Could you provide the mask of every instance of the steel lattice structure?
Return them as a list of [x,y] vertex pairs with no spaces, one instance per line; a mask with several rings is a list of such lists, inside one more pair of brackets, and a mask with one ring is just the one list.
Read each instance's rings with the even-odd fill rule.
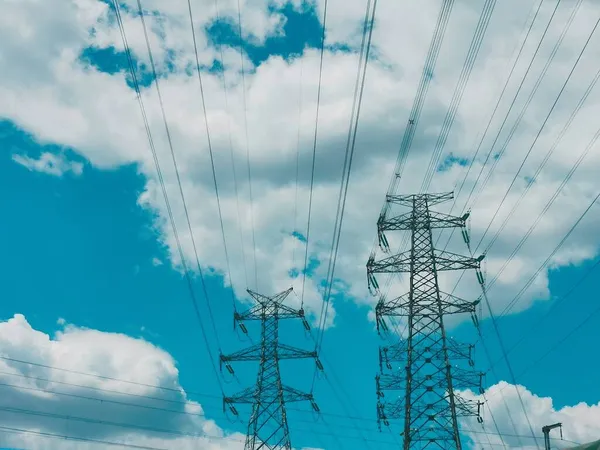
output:
[[[380,373],[376,378],[378,420],[386,425],[393,419],[403,419],[403,450],[433,447],[445,449],[462,449],[457,418],[461,416],[476,416],[480,422],[480,403],[461,398],[454,389],[477,388],[481,391],[482,374],[473,371],[472,346],[458,343],[447,337],[444,322],[445,314],[470,313],[477,325],[476,306],[479,301],[469,302],[439,291],[437,272],[444,270],[478,269],[484,256],[473,258],[434,249],[432,238],[432,229],[460,227],[466,242],[468,238],[465,224],[469,214],[457,217],[431,211],[429,207],[454,198],[452,193],[437,194],[388,195],[386,202],[412,208],[408,213],[388,218],[389,206],[378,220],[378,232],[380,245],[384,251],[389,252],[389,246],[385,231],[411,231],[411,250],[376,261],[372,255],[367,264],[369,288],[378,292],[377,273],[410,273],[410,287],[408,293],[392,300],[380,299],[376,307],[377,327],[388,330],[384,317],[405,316],[408,322],[408,335],[396,344],[380,348]],[[392,401],[385,400],[385,391],[404,391]],[[451,362],[466,360],[471,367],[461,368]]]
[[291,449],[290,435],[287,420],[285,404],[289,402],[309,401],[315,410],[319,411],[312,394],[305,393],[282,384],[279,363],[283,359],[314,358],[318,368],[323,370],[316,351],[307,351],[279,343],[279,320],[284,319],[301,319],[305,328],[309,331],[310,327],[305,318],[303,309],[297,310],[282,304],[286,297],[292,292],[291,288],[276,295],[269,297],[247,290],[256,302],[255,306],[243,313],[234,313],[234,324],[238,323],[243,332],[248,333],[243,321],[256,320],[261,322],[261,342],[229,355],[221,355],[220,360],[226,367],[229,372],[233,374],[232,361],[259,361],[260,365],[256,385],[233,396],[224,398],[224,406],[228,405],[233,414],[238,415],[234,404],[252,404],[252,411],[249,421],[244,450],[273,449]]

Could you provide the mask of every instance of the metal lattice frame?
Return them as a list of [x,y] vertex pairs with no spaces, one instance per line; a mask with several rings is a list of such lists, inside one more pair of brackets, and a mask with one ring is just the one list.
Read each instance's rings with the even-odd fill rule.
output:
[[244,332],[248,332],[242,321],[251,320],[261,321],[261,343],[229,355],[221,355],[220,359],[230,373],[234,373],[231,361],[259,361],[260,365],[256,385],[233,396],[224,398],[224,405],[228,405],[234,415],[239,415],[234,404],[252,404],[252,411],[249,421],[244,450],[270,449],[292,449],[291,445],[285,405],[287,402],[309,401],[317,412],[318,408],[314,401],[313,396],[282,384],[279,364],[279,360],[286,359],[315,358],[318,368],[323,369],[315,351],[307,351],[279,343],[279,319],[301,319],[306,329],[310,329],[302,309],[296,310],[282,304],[293,288],[291,288],[272,297],[268,297],[249,290],[247,292],[256,300],[256,305],[244,313],[236,313],[234,318]]
[[[380,373],[376,378],[378,401],[377,411],[379,420],[387,425],[391,419],[404,419],[403,449],[435,447],[443,449],[461,449],[461,445],[457,418],[461,416],[477,416],[480,421],[480,403],[464,399],[455,393],[454,389],[481,388],[482,374],[452,365],[451,361],[467,360],[473,367],[472,346],[460,344],[447,337],[443,319],[445,314],[470,313],[476,322],[475,309],[478,301],[470,302],[440,292],[437,271],[446,270],[479,269],[482,257],[472,258],[433,249],[432,229],[459,227],[463,230],[463,236],[467,239],[465,224],[468,216],[456,217],[430,211],[430,206],[454,198],[452,193],[441,194],[393,195],[387,197],[388,203],[411,207],[411,212],[387,219],[386,215],[390,208],[378,220],[379,241],[382,248],[389,251],[389,245],[384,233],[388,231],[411,231],[411,250],[376,262],[372,256],[367,263],[369,287],[378,290],[375,273],[410,273],[410,289],[407,294],[391,300],[380,299],[376,308],[377,324],[387,330],[384,316],[404,316],[408,318],[408,336],[393,346],[380,348]],[[384,400],[386,391],[405,391],[393,401]]]

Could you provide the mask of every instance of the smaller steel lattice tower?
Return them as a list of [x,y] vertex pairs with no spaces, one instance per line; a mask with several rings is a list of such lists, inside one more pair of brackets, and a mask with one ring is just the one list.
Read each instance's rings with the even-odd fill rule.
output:
[[[378,295],[377,273],[410,273],[410,285],[408,293],[391,300],[381,298],[376,307],[377,329],[388,330],[384,317],[403,316],[407,318],[407,335],[391,346],[380,348],[380,373],[376,378],[378,420],[386,425],[393,419],[403,419],[403,450],[434,447],[445,449],[461,449],[458,421],[459,416],[476,416],[480,422],[480,403],[461,398],[454,390],[469,388],[481,389],[482,374],[473,371],[472,346],[458,343],[447,337],[443,317],[448,314],[470,313],[477,326],[476,307],[479,301],[469,302],[439,291],[437,272],[445,270],[476,269],[480,278],[480,263],[483,257],[473,258],[434,249],[432,238],[432,229],[457,227],[462,229],[464,240],[469,242],[465,224],[469,214],[457,217],[431,211],[430,206],[452,199],[453,193],[439,194],[387,195],[388,206],[378,221],[378,232],[380,245],[384,251],[389,252],[389,246],[385,231],[411,231],[411,247],[409,251],[377,261],[371,256],[367,264],[368,283],[371,291]],[[391,204],[412,208],[410,212],[387,218]],[[385,399],[385,391],[397,391],[396,397],[389,400]],[[468,360],[468,367],[462,368],[456,364],[460,360]]]
[[248,332],[243,322],[247,320],[256,320],[261,322],[261,342],[250,347],[229,355],[221,355],[220,359],[230,373],[234,374],[231,361],[259,361],[260,365],[256,385],[233,396],[224,398],[224,406],[228,406],[234,415],[239,415],[234,404],[252,404],[252,411],[249,421],[244,450],[273,449],[292,449],[291,445],[285,406],[287,402],[309,401],[315,411],[319,411],[312,394],[308,394],[282,384],[279,363],[283,359],[314,358],[319,369],[323,368],[315,351],[307,351],[279,343],[279,319],[301,319],[306,330],[311,330],[305,318],[303,309],[296,310],[282,304],[286,297],[292,292],[291,288],[276,295],[269,297],[247,290],[256,302],[255,306],[243,313],[234,313],[234,326],[238,323],[244,334]]

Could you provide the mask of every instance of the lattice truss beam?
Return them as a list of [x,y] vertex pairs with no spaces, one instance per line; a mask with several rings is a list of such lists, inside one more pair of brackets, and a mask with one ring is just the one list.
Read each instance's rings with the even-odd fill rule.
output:
[[[385,317],[406,316],[408,324],[408,335],[392,345],[381,347],[379,352],[380,372],[376,377],[377,407],[378,420],[388,426],[391,419],[401,419],[404,425],[403,438],[403,449],[435,447],[445,449],[461,449],[457,418],[467,416],[480,416],[481,403],[461,398],[454,389],[469,389],[482,390],[482,374],[473,370],[473,346],[459,343],[447,337],[443,317],[449,314],[469,313],[477,326],[476,309],[479,299],[468,301],[440,291],[437,273],[444,270],[479,269],[483,256],[473,258],[435,249],[433,245],[432,229],[460,228],[464,239],[468,242],[466,227],[468,213],[460,217],[431,211],[429,207],[454,198],[452,193],[437,194],[388,195],[388,204],[378,221],[379,244],[385,253],[390,251],[389,243],[385,233],[389,231],[407,231],[411,233],[411,250],[376,261],[373,255],[367,262],[367,273],[369,288],[379,295],[376,275],[382,273],[410,273],[410,292],[390,300],[381,297],[376,307],[378,330],[388,331]],[[410,212],[387,218],[393,204],[411,208]],[[466,369],[455,363],[466,362]]]
[[300,319],[307,330],[311,329],[302,309],[296,310],[282,303],[292,290],[291,288],[272,297],[268,297],[249,290],[247,291],[257,303],[245,313],[234,313],[234,325],[239,325],[242,330],[247,333],[244,321],[255,320],[261,322],[261,342],[234,353],[220,356],[220,361],[230,373],[235,374],[231,363],[238,361],[259,361],[260,365],[256,385],[224,399],[224,407],[228,407],[235,416],[239,414],[234,404],[252,404],[252,411],[249,421],[244,450],[259,450],[292,449],[285,405],[290,402],[308,401],[317,412],[319,410],[312,395],[282,384],[279,360],[314,358],[318,368],[323,370],[316,351],[309,351],[279,343],[279,321],[283,319]]

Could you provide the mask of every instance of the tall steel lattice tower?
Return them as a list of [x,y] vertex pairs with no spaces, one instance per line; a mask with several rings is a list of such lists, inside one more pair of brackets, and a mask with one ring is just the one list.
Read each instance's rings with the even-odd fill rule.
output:
[[249,421],[244,450],[273,449],[292,449],[291,445],[285,405],[287,402],[309,401],[316,412],[320,411],[312,395],[308,394],[282,384],[279,364],[279,360],[288,359],[314,358],[319,369],[323,369],[316,351],[307,351],[279,343],[279,320],[284,319],[301,319],[306,330],[311,330],[302,310],[295,310],[282,303],[292,290],[291,288],[276,295],[269,297],[251,291],[247,291],[256,302],[255,306],[243,313],[234,313],[234,325],[238,324],[244,333],[248,333],[244,321],[256,320],[261,322],[261,342],[250,347],[229,355],[221,355],[220,359],[230,373],[234,374],[231,361],[259,361],[260,365],[256,385],[233,396],[224,398],[224,407],[228,405],[233,414],[239,415],[234,404],[252,404],[252,411]]
[[[480,422],[480,403],[461,398],[454,389],[477,388],[481,391],[482,374],[456,365],[452,361],[465,360],[473,367],[472,346],[458,343],[447,337],[444,322],[444,315],[470,312],[477,326],[476,307],[479,301],[469,302],[439,291],[438,272],[446,270],[477,269],[478,277],[482,256],[476,259],[434,249],[432,238],[432,229],[460,227],[467,243],[468,236],[465,224],[469,214],[457,217],[431,211],[430,207],[453,198],[453,193],[437,194],[387,195],[388,204],[378,222],[379,242],[384,251],[389,252],[389,245],[385,231],[411,231],[411,250],[376,261],[372,255],[367,264],[369,288],[378,292],[377,273],[410,273],[410,287],[408,293],[392,300],[380,299],[376,307],[378,329],[388,329],[384,317],[407,317],[407,335],[391,346],[380,348],[380,373],[376,378],[378,402],[377,407],[378,420],[386,425],[393,419],[403,419],[403,450],[433,447],[444,449],[461,449],[458,420],[462,416],[476,416]],[[410,207],[410,212],[388,218],[388,213],[392,204]],[[384,391],[400,391],[395,399],[386,401]]]

